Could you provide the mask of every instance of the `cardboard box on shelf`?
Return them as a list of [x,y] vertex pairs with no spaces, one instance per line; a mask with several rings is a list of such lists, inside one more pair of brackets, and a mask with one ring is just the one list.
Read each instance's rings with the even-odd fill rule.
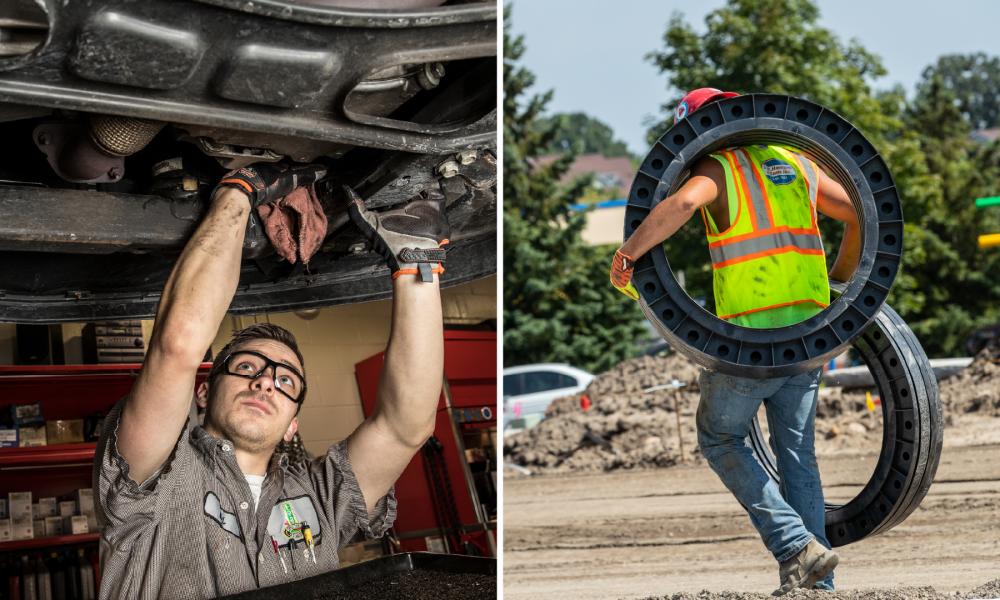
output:
[[99,532],[99,529],[95,513],[93,512],[88,513],[84,513],[87,520],[88,528],[89,532]]
[[63,522],[63,528],[64,534],[69,535],[85,534],[89,532],[87,517],[80,515],[75,516],[64,517]]
[[19,404],[10,406],[12,423],[17,426],[36,424],[44,424],[44,419],[40,402],[39,403]]
[[38,538],[45,537],[45,523],[44,519],[35,519],[32,521],[33,525],[33,537]]
[[0,427],[0,448],[18,447],[18,432],[16,428],[11,428],[6,426],[4,427]]
[[66,501],[60,501],[58,504],[58,515],[61,517],[66,517],[73,516],[78,514],[77,509],[77,505],[75,500],[68,500]]
[[44,425],[31,425],[19,426],[18,433],[18,439],[19,447],[31,447],[46,446],[46,427]]
[[7,499],[0,499],[0,518],[5,518],[9,517]]
[[35,520],[41,518],[40,510],[38,503],[34,503],[31,505],[31,509],[32,519]]
[[58,516],[58,505],[55,497],[44,497],[38,499],[38,504],[40,512],[40,518],[43,518],[53,516]]
[[47,442],[48,445],[58,444],[81,443],[84,441],[84,426],[83,419],[75,419],[71,420],[50,420],[45,423]]
[[55,516],[53,517],[47,517],[44,521],[45,536],[56,536],[64,534],[64,521],[62,517]]
[[33,539],[34,535],[33,520],[28,516],[22,516],[11,520],[12,526],[12,531],[11,536],[13,540]]
[[10,541],[12,538],[12,529],[11,520],[8,518],[0,518],[0,542]]
[[81,488],[76,491],[74,500],[76,500],[79,513],[84,515],[94,512],[93,489],[91,488]]
[[26,518],[31,520],[32,491],[27,492],[10,492],[8,495],[8,508],[11,519]]

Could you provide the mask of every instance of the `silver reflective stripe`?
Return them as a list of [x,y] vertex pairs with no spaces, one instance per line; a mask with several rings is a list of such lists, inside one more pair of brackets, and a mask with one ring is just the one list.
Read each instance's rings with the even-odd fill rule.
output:
[[751,239],[731,243],[716,247],[710,247],[709,251],[713,265],[727,261],[742,258],[756,253],[790,246],[804,250],[823,250],[821,238],[815,234],[792,233],[787,231],[780,231],[774,233]]
[[768,216],[764,193],[757,181],[754,171],[754,167],[746,152],[741,150],[737,150],[732,153],[737,161],[742,172],[742,176],[747,185],[751,198],[750,204],[756,219],[756,230],[769,229],[772,225]]
[[798,163],[805,173],[807,179],[809,195],[811,204],[815,206],[817,201],[818,189],[818,177],[816,171],[809,160],[797,155],[794,157],[797,159]]

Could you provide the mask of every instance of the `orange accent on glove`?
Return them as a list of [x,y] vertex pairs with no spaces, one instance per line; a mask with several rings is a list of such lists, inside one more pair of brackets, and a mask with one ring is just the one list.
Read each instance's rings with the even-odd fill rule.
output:
[[638,300],[639,296],[637,290],[631,283],[635,262],[633,258],[625,254],[619,248],[614,255],[609,276],[612,285],[622,293],[634,300]]

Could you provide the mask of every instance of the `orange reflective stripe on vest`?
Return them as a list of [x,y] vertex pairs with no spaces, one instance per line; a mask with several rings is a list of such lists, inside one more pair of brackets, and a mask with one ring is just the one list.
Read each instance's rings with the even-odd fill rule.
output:
[[[708,211],[703,209],[713,273],[717,314],[741,325],[740,317],[774,309],[775,319],[782,320],[789,314],[787,307],[809,304],[817,311],[829,304],[829,291],[822,239],[817,226],[816,210],[819,171],[813,162],[795,152],[778,146],[749,146],[720,151],[710,156],[722,165],[726,173],[726,185],[731,223],[725,231],[715,231]],[[761,323],[768,319],[754,318],[753,323]],[[790,323],[777,323],[769,326],[782,326]]]

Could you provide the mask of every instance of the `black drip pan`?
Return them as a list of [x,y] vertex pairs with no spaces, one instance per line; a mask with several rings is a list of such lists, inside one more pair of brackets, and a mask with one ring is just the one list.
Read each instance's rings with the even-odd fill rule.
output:
[[291,597],[300,600],[389,600],[393,599],[422,600],[468,600],[493,599],[497,598],[496,559],[422,552],[411,552],[379,558],[293,582],[227,596],[222,600],[284,600]]

